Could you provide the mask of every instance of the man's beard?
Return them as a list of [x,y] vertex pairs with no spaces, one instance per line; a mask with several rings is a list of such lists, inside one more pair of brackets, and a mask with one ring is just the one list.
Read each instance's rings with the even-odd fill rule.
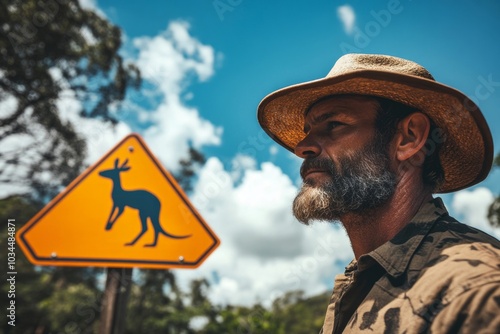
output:
[[362,213],[386,203],[389,198],[394,194],[396,186],[396,174],[390,170],[390,159],[380,138],[376,138],[375,142],[353,156],[339,158],[338,169],[331,159],[318,157],[304,160],[301,172],[311,169],[317,169],[329,173],[329,180],[322,182],[317,182],[305,180],[303,186],[293,202],[293,214],[301,222],[308,225],[312,219],[326,221],[339,220],[341,216],[347,213]]

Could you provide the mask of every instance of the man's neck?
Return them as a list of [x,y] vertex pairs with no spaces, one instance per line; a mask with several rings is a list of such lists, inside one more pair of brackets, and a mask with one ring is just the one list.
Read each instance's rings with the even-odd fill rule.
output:
[[406,226],[425,202],[432,200],[432,192],[422,186],[420,189],[413,188],[410,192],[407,187],[398,187],[393,196],[389,199],[387,203],[380,207],[360,214],[354,213],[350,213],[341,217],[341,221],[349,236],[356,260],[362,255],[371,252],[386,242],[392,239],[402,228]]

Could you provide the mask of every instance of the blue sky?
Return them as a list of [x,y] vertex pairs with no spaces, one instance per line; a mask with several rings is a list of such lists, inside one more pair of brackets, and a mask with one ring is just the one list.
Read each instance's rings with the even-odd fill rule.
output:
[[[250,304],[259,301],[267,306],[276,297],[288,290],[303,289],[309,296],[333,288],[333,279],[352,258],[349,241],[339,225],[319,224],[304,228],[292,218],[290,206],[300,184],[298,172],[300,160],[265,136],[257,123],[256,110],[261,99],[274,90],[293,84],[324,77],[338,58],[348,51],[388,54],[413,60],[425,66],[437,80],[460,90],[477,102],[489,123],[496,145],[500,144],[500,42],[500,3],[496,1],[410,1],[261,1],[239,0],[193,1],[131,1],[81,0],[82,5],[96,10],[122,28],[125,41],[122,53],[127,60],[136,62],[143,73],[144,85],[140,92],[130,94],[125,104],[115,111],[122,120],[114,130],[93,120],[84,120],[77,116],[81,103],[67,92],[59,104],[62,117],[77,124],[77,128],[89,143],[89,165],[131,131],[139,131],[152,150],[170,171],[178,168],[179,159],[185,157],[190,143],[205,153],[209,161],[198,171],[198,178],[190,197],[207,222],[221,238],[221,245],[200,268],[193,270],[176,270],[179,281],[187,285],[192,278],[209,277],[211,284],[210,297],[215,303]],[[490,229],[485,217],[487,206],[500,191],[500,172],[496,171],[476,187],[443,197],[452,214],[464,221],[500,237],[500,232]],[[55,68],[53,75],[61,78]]]

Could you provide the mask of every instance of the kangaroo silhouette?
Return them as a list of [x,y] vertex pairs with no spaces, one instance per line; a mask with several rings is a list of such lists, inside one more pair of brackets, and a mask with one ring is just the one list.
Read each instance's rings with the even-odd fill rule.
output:
[[[142,228],[141,232],[137,235],[135,239],[124,245],[129,246],[133,245],[147,232],[148,228],[147,219],[149,218],[154,229],[155,234],[153,243],[144,245],[147,247],[155,247],[160,233],[170,238],[181,239],[189,237],[191,235],[179,236],[173,235],[168,233],[161,227],[159,219],[161,204],[158,198],[150,192],[145,190],[124,190],[121,185],[120,177],[120,173],[128,171],[131,167],[127,166],[128,160],[127,158],[120,167],[119,165],[119,158],[114,161],[114,168],[106,170],[100,171],[98,175],[112,180],[113,184],[111,195],[113,202],[113,206],[106,224],[105,230],[111,230],[112,226],[121,215],[127,206],[138,210]],[[116,215],[114,216],[115,210],[118,210]]]

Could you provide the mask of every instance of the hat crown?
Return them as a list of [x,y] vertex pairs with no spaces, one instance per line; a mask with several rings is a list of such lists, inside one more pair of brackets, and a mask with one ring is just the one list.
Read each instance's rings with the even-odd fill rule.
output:
[[355,71],[362,71],[366,70],[373,71],[378,71],[391,72],[406,75],[411,75],[435,81],[432,75],[422,66],[414,62],[404,59],[392,56],[372,54],[346,54],[337,60],[337,61],[327,76],[328,77],[336,76]]

